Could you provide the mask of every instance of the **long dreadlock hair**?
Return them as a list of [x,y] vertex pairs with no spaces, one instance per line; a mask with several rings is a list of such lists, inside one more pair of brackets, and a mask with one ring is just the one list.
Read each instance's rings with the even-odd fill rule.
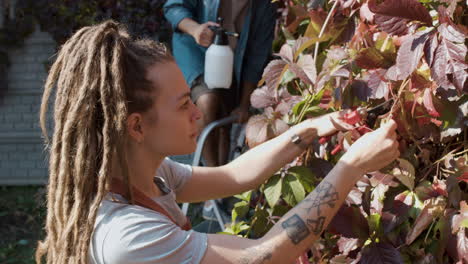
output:
[[[151,40],[132,38],[123,26],[113,21],[107,21],[98,25],[83,28],[74,34],[61,48],[47,78],[41,106],[40,121],[43,134],[50,146],[49,177],[47,200],[46,236],[44,240],[39,242],[36,254],[36,262],[41,263],[44,257],[47,263],[86,263],[88,259],[88,252],[97,212],[104,195],[111,176],[110,171],[113,157],[117,157],[122,167],[125,183],[130,187],[125,154],[123,149],[126,139],[125,121],[128,115],[134,112],[145,112],[153,106],[155,88],[153,83],[145,78],[148,68],[159,63],[173,61],[173,58],[163,45]],[[47,135],[46,120],[49,98],[56,88],[54,110],[54,128],[51,145]],[[127,191],[131,199],[131,188]]]

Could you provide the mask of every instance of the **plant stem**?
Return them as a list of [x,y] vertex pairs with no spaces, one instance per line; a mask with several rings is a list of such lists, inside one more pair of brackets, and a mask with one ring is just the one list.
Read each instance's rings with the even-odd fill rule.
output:
[[[328,14],[319,34],[318,38],[319,40],[322,36],[327,26],[330,19],[333,14],[336,7],[338,3],[338,1],[336,0],[335,1],[331,9]],[[313,59],[315,63],[318,55],[319,41],[317,41],[315,46],[314,55]]]

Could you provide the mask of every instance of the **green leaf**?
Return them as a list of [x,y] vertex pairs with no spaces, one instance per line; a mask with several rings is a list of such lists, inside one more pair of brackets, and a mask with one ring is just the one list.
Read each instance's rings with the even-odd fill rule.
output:
[[248,202],[250,202],[252,193],[252,190],[245,192],[240,194],[234,195],[235,198]]
[[240,201],[234,205],[234,207],[232,211],[232,222],[235,222],[238,217],[241,218],[242,218],[248,213],[249,209],[249,203],[245,201]]
[[284,179],[289,185],[290,186],[295,198],[296,202],[298,203],[304,199],[305,197],[305,190],[298,178],[290,174],[288,174]]
[[313,172],[306,167],[302,166],[297,166],[289,169],[288,168],[288,173],[296,177],[300,182],[304,188],[307,193],[309,193],[313,191],[314,187],[314,182],[316,178]]
[[379,214],[371,214],[368,218],[368,220],[370,232],[372,235],[375,231],[376,234],[381,234],[382,229],[381,224],[381,215]]
[[281,196],[287,204],[293,207],[297,204],[293,191],[290,185],[284,180],[283,179],[282,190],[282,194]]
[[252,232],[253,232],[252,236],[256,238],[261,237],[270,229],[272,224],[268,224],[268,220],[269,214],[265,209],[260,208],[256,208],[256,210],[252,218]]
[[273,208],[278,201],[281,195],[282,189],[282,180],[279,174],[277,174],[270,178],[268,182],[266,183],[264,191],[265,197],[269,205],[269,206]]

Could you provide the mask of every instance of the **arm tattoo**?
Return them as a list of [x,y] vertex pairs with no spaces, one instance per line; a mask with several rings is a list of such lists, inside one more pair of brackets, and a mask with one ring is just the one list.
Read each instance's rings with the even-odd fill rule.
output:
[[303,204],[310,203],[306,207],[308,214],[313,208],[317,208],[317,215],[321,217],[321,206],[327,205],[331,208],[335,208],[335,203],[338,199],[338,193],[333,185],[327,182],[323,181],[322,183],[318,185],[316,189],[314,190],[315,194],[313,197],[309,197],[302,201]]
[[325,221],[325,217],[321,216],[319,218],[315,220],[311,219],[307,219],[307,224],[311,230],[315,235],[319,235],[323,230]]
[[255,247],[247,249],[247,256],[245,256],[240,259],[240,264],[263,264],[267,261],[272,259],[272,249],[268,247],[264,247],[260,246],[259,247]]
[[295,214],[289,218],[282,223],[281,225],[286,231],[288,236],[294,244],[298,244],[307,237],[310,233],[310,232],[303,220],[296,214]]

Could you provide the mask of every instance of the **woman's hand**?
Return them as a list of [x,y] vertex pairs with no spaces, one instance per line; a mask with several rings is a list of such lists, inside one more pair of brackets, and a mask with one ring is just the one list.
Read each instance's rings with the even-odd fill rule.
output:
[[394,160],[400,155],[398,148],[398,144],[396,130],[395,132],[397,126],[395,121],[391,120],[378,129],[372,132],[367,133],[361,137],[354,143],[350,147],[345,154],[341,157],[340,161],[342,161],[357,168],[361,169],[363,174],[369,172],[375,171],[380,169],[391,163]]
[[206,47],[210,46],[213,41],[214,33],[210,28],[209,30],[209,26],[219,26],[218,24],[210,21],[207,22],[203,24],[201,24],[194,29],[192,34],[191,34],[194,38],[197,44],[202,45],[200,46]]
[[346,131],[354,128],[353,126],[346,123],[343,118],[347,110],[342,110],[344,111],[339,111],[331,113],[316,118],[308,119],[309,124],[317,130],[317,136],[320,137],[332,135],[339,131]]

